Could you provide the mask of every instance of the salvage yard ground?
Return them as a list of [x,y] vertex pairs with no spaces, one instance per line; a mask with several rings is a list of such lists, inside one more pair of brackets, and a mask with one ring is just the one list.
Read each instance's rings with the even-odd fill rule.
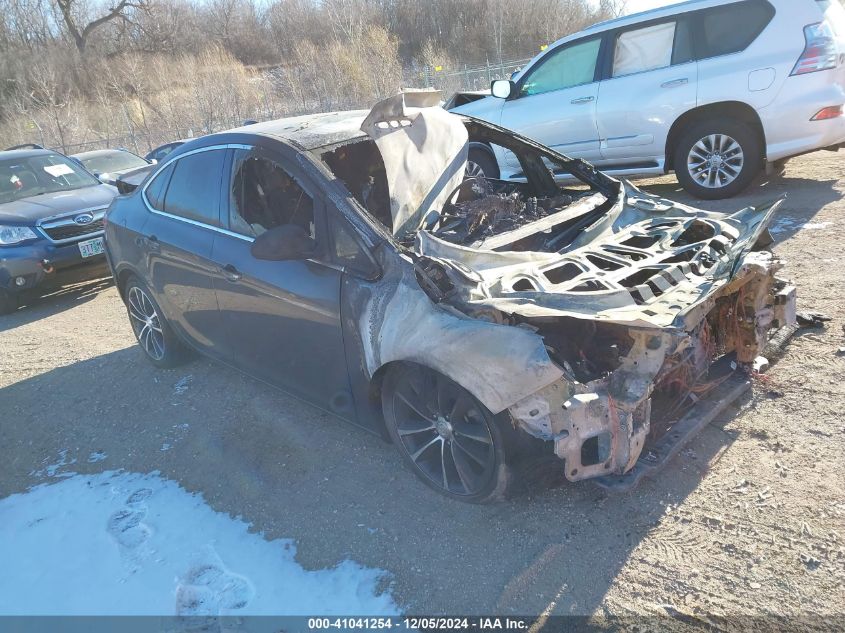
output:
[[[823,313],[833,318],[825,330],[803,330],[769,373],[755,380],[754,390],[710,425],[658,477],[625,494],[608,494],[588,482],[537,487],[503,504],[477,507],[450,501],[430,491],[404,467],[394,448],[349,425],[236,372],[203,360],[169,372],[154,369],[136,349],[123,305],[108,280],[70,287],[0,321],[0,498],[74,473],[95,474],[110,470],[159,474],[202,496],[214,510],[239,517],[267,539],[294,539],[297,562],[307,569],[327,568],[347,559],[390,573],[392,599],[405,612],[443,614],[528,614],[668,615],[680,619],[721,615],[842,616],[845,603],[845,382],[845,356],[836,353],[845,343],[845,152],[823,152],[790,161],[784,178],[762,179],[739,198],[711,203],[690,200],[671,177],[641,182],[648,191],[712,210],[731,210],[790,194],[775,221],[776,252],[788,263],[783,274],[799,287],[799,309]],[[223,561],[233,573],[242,573],[236,560]],[[803,625],[822,627],[821,620],[804,617]]]

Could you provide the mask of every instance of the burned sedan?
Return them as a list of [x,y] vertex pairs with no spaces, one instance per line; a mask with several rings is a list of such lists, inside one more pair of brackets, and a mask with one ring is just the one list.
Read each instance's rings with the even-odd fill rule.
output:
[[[775,276],[780,264],[770,251],[767,226],[779,202],[730,214],[706,212],[658,198],[501,128],[443,111],[434,92],[406,92],[365,111],[307,116],[254,125],[192,141],[173,152],[136,191],[116,199],[107,216],[106,250],[133,329],[146,356],[158,366],[173,366],[195,350],[277,386],[393,441],[416,474],[428,485],[451,497],[479,503],[503,496],[535,463],[554,462],[571,482],[594,477],[604,486],[628,487],[671,456],[725,404],[747,388],[754,362],[794,328],[795,289]],[[469,140],[502,146],[519,157],[524,183],[464,177]],[[560,187],[556,175],[576,176],[579,186]]]

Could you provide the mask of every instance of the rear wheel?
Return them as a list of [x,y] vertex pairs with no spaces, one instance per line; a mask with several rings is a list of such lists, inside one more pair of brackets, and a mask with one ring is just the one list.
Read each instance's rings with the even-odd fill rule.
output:
[[164,317],[160,308],[145,285],[137,277],[131,277],[124,291],[125,301],[131,325],[140,346],[148,360],[158,367],[165,368],[175,367],[185,362],[189,356],[187,348],[177,337]]
[[4,290],[0,289],[0,315],[10,314],[16,311],[19,305],[18,299],[15,295]]
[[483,503],[505,497],[512,479],[509,471],[506,435],[515,431],[491,413],[466,390],[453,381],[433,370],[416,364],[403,364],[391,370],[385,378],[382,390],[382,404],[388,432],[409,466],[427,485],[447,496],[466,502]]
[[691,194],[702,199],[724,199],[738,194],[749,186],[762,168],[762,143],[757,133],[748,125],[737,119],[703,121],[693,125],[682,135],[675,150],[674,165],[678,181]]

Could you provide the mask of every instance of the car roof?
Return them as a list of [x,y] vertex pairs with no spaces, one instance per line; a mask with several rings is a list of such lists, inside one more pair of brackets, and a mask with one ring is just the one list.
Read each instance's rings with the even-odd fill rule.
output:
[[[365,137],[366,135],[360,128],[368,113],[368,110],[356,110],[315,114],[286,118],[244,126],[227,131],[227,133],[238,133],[263,136],[292,142],[309,151],[338,143]],[[214,135],[200,138],[208,139]]]
[[103,156],[108,156],[116,154],[131,153],[126,150],[116,149],[106,149],[102,150],[93,150],[85,152],[78,153],[71,155],[73,158],[82,159],[93,158]]
[[597,23],[585,29],[581,33],[598,32],[632,24],[692,10],[736,2],[740,0],[678,0],[673,4],[659,7],[615,18]]
[[10,159],[12,160],[44,155],[52,155],[61,154],[60,152],[44,149],[28,149],[24,150],[20,150],[0,151],[0,160],[5,160]]

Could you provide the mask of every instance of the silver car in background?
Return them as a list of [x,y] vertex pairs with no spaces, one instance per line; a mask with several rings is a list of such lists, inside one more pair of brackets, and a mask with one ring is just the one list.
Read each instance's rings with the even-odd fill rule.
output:
[[[838,150],[845,142],[845,12],[839,0],[695,0],[603,23],[558,40],[510,80],[495,80],[491,87],[492,95],[452,109],[456,112],[480,118],[513,130],[572,157],[581,158],[614,175],[660,175],[674,170],[681,185],[692,194],[703,199],[729,198],[746,188],[765,166],[780,167],[785,159],[820,149]],[[470,170],[509,180],[525,179],[516,156],[488,144],[473,143]]]

